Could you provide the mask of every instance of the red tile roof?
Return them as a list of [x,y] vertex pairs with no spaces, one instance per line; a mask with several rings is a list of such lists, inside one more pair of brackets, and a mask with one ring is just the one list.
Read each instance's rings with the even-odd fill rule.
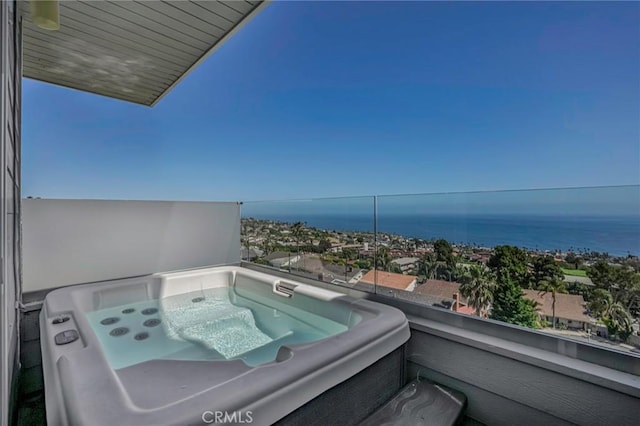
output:
[[458,308],[457,312],[469,315],[475,315],[476,313],[476,309],[472,307],[463,305],[462,305]]
[[[412,284],[413,284],[418,277],[411,275],[407,275],[377,270],[377,285],[396,289],[405,290]],[[376,284],[376,270],[369,270],[359,281],[370,284]]]

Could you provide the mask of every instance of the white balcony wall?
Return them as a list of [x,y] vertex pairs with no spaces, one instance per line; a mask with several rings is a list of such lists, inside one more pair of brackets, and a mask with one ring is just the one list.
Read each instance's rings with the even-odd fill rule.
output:
[[23,201],[23,292],[32,292],[81,283],[141,275],[158,272],[214,265],[236,263],[240,261],[240,216],[239,203],[82,200],[27,199]]

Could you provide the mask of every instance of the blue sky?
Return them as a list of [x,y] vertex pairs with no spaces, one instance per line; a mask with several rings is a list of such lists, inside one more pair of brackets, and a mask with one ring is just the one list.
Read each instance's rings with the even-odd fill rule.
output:
[[28,80],[23,85],[23,195],[59,198],[173,199],[182,200],[257,200],[359,195],[631,184],[640,183],[640,3],[573,2],[474,3],[276,2],[265,9],[152,109]]

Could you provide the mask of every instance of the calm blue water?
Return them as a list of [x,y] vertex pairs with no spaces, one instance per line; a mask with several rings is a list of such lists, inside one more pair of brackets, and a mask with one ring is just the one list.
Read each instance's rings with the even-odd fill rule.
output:
[[[607,253],[611,255],[622,256],[629,254],[640,255],[640,216],[572,216],[482,215],[473,216],[459,215],[402,215],[380,214],[378,218],[378,231],[425,239],[442,238],[455,243],[475,244],[489,247],[506,244],[533,249],[550,250],[587,250]],[[287,222],[302,221],[316,228],[330,230],[340,230],[373,231],[373,219],[371,215],[360,215],[279,214],[256,217]]]
[[217,360],[240,359],[251,367],[274,361],[281,345],[295,345],[319,340],[345,331],[347,326],[305,311],[303,318],[295,317],[269,306],[270,300],[244,289],[245,297],[240,297],[225,287],[204,290],[107,308],[87,313],[87,318],[97,336],[112,368],[117,369],[156,359],[191,360]]

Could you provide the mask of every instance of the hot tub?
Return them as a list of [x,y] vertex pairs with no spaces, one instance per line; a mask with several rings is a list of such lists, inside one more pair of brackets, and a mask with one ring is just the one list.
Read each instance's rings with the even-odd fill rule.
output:
[[410,336],[405,314],[391,307],[239,267],[215,267],[67,287],[49,293],[44,302],[40,319],[47,418],[50,425],[142,425],[232,423],[270,424],[278,420],[402,346]]

